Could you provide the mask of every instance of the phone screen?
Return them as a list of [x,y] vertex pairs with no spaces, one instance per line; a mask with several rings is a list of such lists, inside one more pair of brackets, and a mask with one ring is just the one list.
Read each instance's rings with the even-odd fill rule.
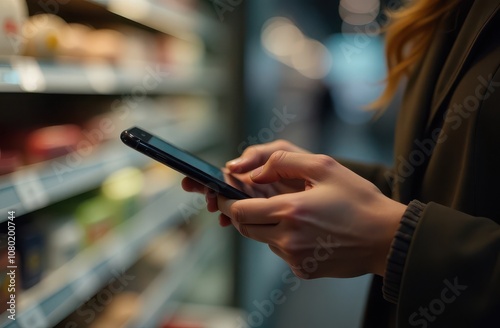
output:
[[176,148],[169,144],[154,136],[152,136],[148,143],[153,146],[171,155],[188,164],[201,170],[215,178],[224,181],[225,179],[224,175],[220,169],[190,154],[186,152]]
[[178,148],[171,144],[137,127],[122,131],[121,137],[122,141],[129,146],[201,183],[213,190],[229,198],[238,199],[250,198],[254,193],[251,187],[247,185],[232,175],[224,172],[216,166],[212,165],[205,161],[188,152]]

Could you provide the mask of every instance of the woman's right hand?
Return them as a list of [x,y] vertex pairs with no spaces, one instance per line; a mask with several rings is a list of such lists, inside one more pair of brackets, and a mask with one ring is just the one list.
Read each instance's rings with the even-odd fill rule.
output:
[[245,149],[241,156],[226,163],[226,168],[233,174],[249,172],[265,164],[273,153],[280,150],[289,152],[304,153],[311,153],[285,140],[277,140],[269,143],[253,145]]
[[[277,140],[269,143],[254,145],[246,148],[240,157],[230,161],[226,165],[225,170],[254,189],[256,194],[262,195],[267,198],[280,194],[301,191],[305,188],[303,180],[282,180],[278,182],[270,184],[256,184],[251,178],[250,174],[256,168],[265,164],[274,152],[279,151],[283,151],[301,153],[311,153],[285,140]],[[209,189],[189,178],[184,178],[182,184],[183,189],[190,192],[200,192],[206,194],[207,208],[210,212],[214,212],[218,211],[217,200],[216,195]],[[225,226],[231,223],[223,214],[221,217],[221,225]]]
[[233,175],[254,190],[253,194],[258,196],[267,198],[284,193],[296,192],[304,190],[304,182],[301,180],[282,180],[278,182],[269,184],[258,184],[254,182],[251,176],[251,172],[255,169],[265,164],[274,152],[279,151],[284,151],[298,153],[309,153],[309,152],[285,140],[277,140],[269,143],[256,145],[246,148],[240,157],[226,163],[226,168],[227,172]]

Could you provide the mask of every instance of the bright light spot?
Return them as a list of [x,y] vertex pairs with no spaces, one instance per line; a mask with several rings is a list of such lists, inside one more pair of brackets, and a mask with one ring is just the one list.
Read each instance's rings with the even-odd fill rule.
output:
[[293,53],[291,62],[293,67],[305,76],[312,79],[318,79],[326,76],[331,67],[331,58],[328,53],[328,51],[324,45],[317,41],[309,39],[305,39],[300,43],[299,50]]
[[270,23],[264,30],[262,34],[262,41],[267,50],[277,56],[288,56],[290,55],[295,44],[299,42],[303,39],[303,36],[299,29],[289,21],[278,20]]
[[375,20],[375,16],[373,16],[365,14],[352,14],[342,17],[343,21],[351,25],[355,25],[358,26],[362,25],[366,25],[374,21]]
[[261,40],[264,47],[269,53],[273,57],[284,64],[296,70],[303,75],[311,79],[320,79],[327,75],[331,67],[331,57],[326,47],[318,41],[307,38],[293,22],[286,18],[280,17],[275,17],[267,21],[262,30]]
[[374,21],[380,12],[380,0],[341,0],[339,6],[339,14],[343,21],[348,24],[353,26],[366,25]]
[[358,14],[369,14],[378,13],[380,8],[380,0],[341,0],[340,2],[339,9],[343,9],[351,13]]
[[351,25],[365,25],[370,23],[375,20],[379,12],[379,8],[377,6],[376,11],[375,11],[364,13],[354,13],[348,10],[341,6],[340,8],[339,6],[339,14],[343,21]]

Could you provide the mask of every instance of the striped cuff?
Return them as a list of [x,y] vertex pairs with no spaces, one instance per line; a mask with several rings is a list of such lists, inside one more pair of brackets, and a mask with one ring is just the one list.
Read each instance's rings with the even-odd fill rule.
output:
[[408,206],[400,222],[400,226],[393,239],[387,261],[386,273],[384,278],[383,291],[384,298],[389,302],[397,304],[399,296],[401,282],[405,263],[410,244],[415,230],[422,213],[426,205],[414,199]]

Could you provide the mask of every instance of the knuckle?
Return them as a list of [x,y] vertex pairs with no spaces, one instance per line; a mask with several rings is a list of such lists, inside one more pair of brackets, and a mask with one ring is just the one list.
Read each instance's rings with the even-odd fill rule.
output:
[[252,146],[248,146],[243,152],[242,155],[245,156],[251,155],[257,153],[258,151],[258,145],[250,145]]
[[329,169],[333,168],[338,164],[332,157],[325,155],[317,155],[314,163],[316,169]]
[[245,149],[241,155],[244,156],[248,156],[252,154],[253,153],[255,153],[255,146],[249,146],[246,148]]
[[285,254],[289,255],[291,259],[294,259],[298,257],[298,255],[301,251],[300,243],[299,245],[294,239],[290,238],[288,239],[282,243],[281,247],[280,247]]
[[303,206],[300,200],[291,200],[283,206],[283,212],[284,219],[287,224],[289,229],[294,230],[301,229],[300,224],[301,226],[301,218],[307,215],[307,210],[306,206]]
[[247,238],[250,238],[250,236],[247,226],[243,224],[240,224],[238,228],[240,229],[238,229],[241,235]]
[[285,221],[287,229],[291,231],[291,232],[295,231],[300,230],[300,221],[297,214],[298,212],[299,211],[295,208],[286,208],[288,209],[284,210]]
[[230,215],[236,222],[240,223],[243,219],[244,217],[242,208],[237,204],[239,203],[235,203],[231,206],[230,211]]
[[290,257],[294,257],[295,253],[296,255],[297,250],[296,246],[290,243],[287,243],[282,246],[282,251]]
[[279,163],[284,160],[287,155],[287,152],[283,150],[280,150],[273,152],[269,159],[269,162],[275,164]]
[[275,149],[284,150],[291,148],[291,143],[283,139],[278,139],[272,142],[272,143]]

